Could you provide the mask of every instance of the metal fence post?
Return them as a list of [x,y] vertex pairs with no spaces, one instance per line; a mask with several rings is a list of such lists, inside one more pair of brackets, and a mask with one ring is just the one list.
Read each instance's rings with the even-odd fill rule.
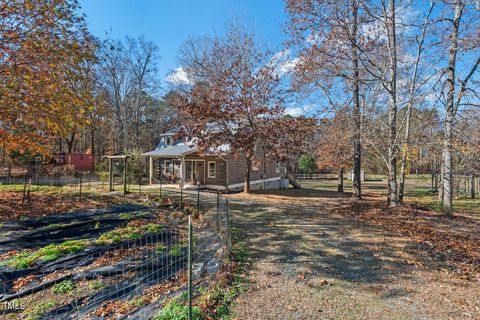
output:
[[82,185],[83,171],[80,171],[79,184],[79,201],[83,200],[82,199]]
[[142,187],[142,181],[143,177],[144,176],[140,175],[139,186],[139,192],[141,195],[142,189],[141,190]]
[[161,176],[160,179],[160,191],[159,195],[160,199],[160,203],[162,200],[162,184],[163,180]]
[[197,188],[197,211],[199,214],[200,210],[200,186],[198,183]]
[[127,175],[128,163],[128,159],[126,156],[124,159],[124,164],[123,181],[123,194],[124,200],[125,200],[127,192]]
[[217,196],[216,213],[216,224],[217,230],[218,232],[220,228],[219,227],[219,214],[220,198],[220,192],[221,191],[217,190]]
[[226,201],[226,217],[227,227],[226,225],[227,231],[226,229],[227,235],[227,246],[228,254],[230,257],[231,253],[231,242],[230,223],[230,216],[229,218],[230,213],[229,206],[229,202],[227,198]]
[[192,220],[191,215],[189,215],[188,222],[188,232],[189,236],[188,237],[188,319],[191,320],[192,318],[192,263],[193,259],[192,258],[193,253],[192,247],[193,235],[193,231]]
[[180,209],[183,209],[183,187],[181,184],[180,189]]

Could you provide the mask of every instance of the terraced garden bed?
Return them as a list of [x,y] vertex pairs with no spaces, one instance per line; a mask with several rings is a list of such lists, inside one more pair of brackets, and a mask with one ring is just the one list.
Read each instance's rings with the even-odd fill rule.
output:
[[[146,318],[155,315],[165,297],[185,288],[187,257],[187,231],[183,212],[171,200],[164,200],[161,205],[151,206],[131,205],[118,205],[63,214],[4,222],[1,226],[0,253],[0,303],[7,306],[0,311],[0,319],[84,319],[123,318],[130,314],[140,314]],[[194,241],[196,259],[203,259],[220,255],[222,250],[218,236],[206,228],[202,229],[202,216],[196,213],[199,229]]]

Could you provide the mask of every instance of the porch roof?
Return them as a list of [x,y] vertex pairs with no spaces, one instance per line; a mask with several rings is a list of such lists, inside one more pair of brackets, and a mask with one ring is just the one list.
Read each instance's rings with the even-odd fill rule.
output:
[[144,156],[148,156],[169,157],[175,157],[182,156],[198,151],[197,147],[184,144],[180,144],[178,145],[158,148],[152,151],[147,152],[142,154]]

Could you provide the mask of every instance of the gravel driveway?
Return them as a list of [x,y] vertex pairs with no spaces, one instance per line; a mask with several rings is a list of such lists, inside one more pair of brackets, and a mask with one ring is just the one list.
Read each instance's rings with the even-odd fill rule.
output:
[[240,230],[240,234],[248,243],[252,268],[250,289],[238,297],[234,310],[235,318],[240,319],[458,319],[480,319],[480,283],[453,278],[442,267],[441,263],[432,259],[407,239],[390,235],[384,230],[363,225],[349,218],[333,214],[332,209],[349,204],[349,197],[335,192],[320,192],[312,190],[298,190],[276,195],[247,195],[240,194],[231,196],[231,208],[233,224]]

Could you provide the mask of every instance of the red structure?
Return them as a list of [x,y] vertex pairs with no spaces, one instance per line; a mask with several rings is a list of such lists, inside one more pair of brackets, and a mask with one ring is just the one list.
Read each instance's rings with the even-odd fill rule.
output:
[[94,158],[93,154],[59,154],[56,160],[57,164],[62,165],[73,165],[76,171],[93,171],[94,167]]

